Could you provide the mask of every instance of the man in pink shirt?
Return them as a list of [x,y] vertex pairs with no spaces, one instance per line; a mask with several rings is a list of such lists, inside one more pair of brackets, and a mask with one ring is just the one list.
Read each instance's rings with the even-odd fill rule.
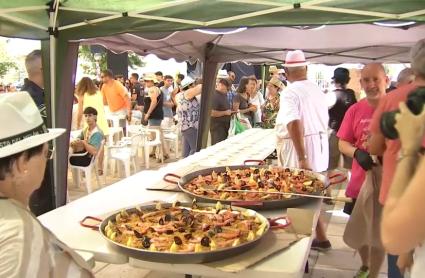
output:
[[[395,171],[401,145],[399,140],[385,139],[380,128],[380,121],[383,113],[389,111],[397,110],[400,102],[405,102],[409,94],[419,87],[425,86],[425,71],[422,65],[425,58],[425,39],[421,39],[411,50],[411,67],[415,75],[415,81],[412,83],[398,88],[382,98],[373,116],[371,124],[371,136],[369,144],[369,150],[371,154],[379,155],[383,155],[383,168],[381,188],[379,202],[384,205],[393,177]],[[400,273],[396,266],[397,256],[388,255],[388,278],[404,277]],[[425,147],[425,139],[421,145]]]
[[[372,63],[367,65],[362,69],[360,83],[366,94],[366,97],[353,105],[347,110],[337,135],[339,139],[339,150],[344,154],[353,158],[351,173],[351,178],[348,184],[346,192],[346,196],[353,198],[353,203],[345,203],[344,212],[351,215],[356,200],[359,194],[362,185],[365,180],[366,171],[371,170],[374,163],[368,151],[368,138],[370,134],[369,126],[375,109],[378,105],[379,101],[385,94],[387,85],[389,81],[385,73],[384,67],[379,63]],[[384,254],[383,250],[364,245],[358,250],[362,261],[362,266],[355,277],[362,277],[369,274],[372,277],[376,277],[384,258]],[[364,227],[358,227],[360,232]]]

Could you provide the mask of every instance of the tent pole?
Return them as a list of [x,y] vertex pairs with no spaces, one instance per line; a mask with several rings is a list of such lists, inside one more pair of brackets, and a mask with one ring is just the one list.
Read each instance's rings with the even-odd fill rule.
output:
[[[56,128],[56,112],[55,114],[56,101],[55,96],[56,98],[56,39],[54,31],[56,27],[54,24],[56,24],[56,15],[57,11],[56,7],[59,3],[55,0],[52,7],[54,9],[50,9],[49,16],[49,28],[50,32],[49,37],[49,41],[50,49],[49,47],[50,61],[50,103],[51,125],[52,128]],[[57,174],[58,170],[57,163],[57,152],[53,152],[53,181],[55,196],[55,205],[57,205],[57,197],[58,187]],[[53,148],[57,150],[56,144],[56,140],[52,140]]]
[[263,95],[264,97],[265,95],[265,79],[266,81],[265,67],[266,67],[264,63],[261,66],[261,72],[262,84],[261,91]]
[[202,79],[203,77],[203,83],[202,87],[201,100],[200,116],[198,128],[197,141],[197,151],[207,147],[208,141],[210,119],[211,107],[211,102],[215,87],[215,83],[217,71],[218,62],[212,60],[210,56],[214,48],[214,44],[207,44],[207,47],[205,51],[204,65]]

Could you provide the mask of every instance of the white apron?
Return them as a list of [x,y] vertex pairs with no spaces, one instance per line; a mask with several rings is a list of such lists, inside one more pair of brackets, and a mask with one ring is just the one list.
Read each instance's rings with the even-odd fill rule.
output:
[[[328,167],[329,147],[328,135],[325,133],[318,134],[308,135],[304,137],[304,142],[307,159],[311,167],[314,172],[322,172],[327,170]],[[278,161],[278,165],[282,167],[299,168],[299,159],[292,141],[290,138],[286,138],[282,139],[278,139],[277,147]]]

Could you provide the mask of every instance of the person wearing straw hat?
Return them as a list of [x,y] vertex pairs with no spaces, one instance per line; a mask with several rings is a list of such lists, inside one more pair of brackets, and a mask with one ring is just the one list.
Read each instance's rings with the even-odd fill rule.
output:
[[8,115],[8,121],[4,121],[0,130],[0,266],[0,277],[93,277],[89,265],[74,251],[56,238],[50,231],[46,229],[28,209],[30,195],[41,185],[47,161],[52,155],[47,143],[64,133],[65,129],[46,129],[36,105],[29,94],[25,92],[18,92],[13,94],[0,94],[0,109],[3,115]]
[[144,123],[148,122],[149,127],[159,130],[162,150],[163,159],[168,159],[169,157],[167,150],[164,143],[163,132],[161,128],[161,123],[164,118],[163,107],[164,96],[159,88],[155,84],[157,80],[155,74],[149,73],[144,76],[145,85],[147,89],[147,93],[144,99]]
[[[329,149],[327,129],[329,118],[325,95],[315,83],[307,79],[307,67],[308,63],[302,50],[294,50],[287,53],[284,66],[287,78],[290,83],[282,92],[280,98],[280,108],[276,120],[277,148],[278,162],[280,166],[292,168],[310,169],[316,172],[323,172],[327,170],[329,157]],[[324,251],[331,249],[331,244],[327,238],[322,221],[319,220],[316,229],[316,238],[311,246]]]
[[262,108],[262,123],[261,127],[271,129],[275,127],[277,114],[279,110],[280,105],[279,104],[280,97],[279,93],[286,87],[278,78],[274,77],[270,79],[267,85],[268,94],[265,102]]

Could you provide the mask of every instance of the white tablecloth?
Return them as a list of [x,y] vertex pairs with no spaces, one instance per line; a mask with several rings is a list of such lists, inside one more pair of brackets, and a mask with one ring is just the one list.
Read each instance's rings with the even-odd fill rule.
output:
[[[81,227],[78,222],[86,216],[104,216],[121,208],[134,206],[138,204],[155,200],[167,201],[171,202],[175,200],[190,201],[188,197],[182,193],[151,191],[145,190],[146,187],[159,182],[166,173],[175,172],[179,169],[193,165],[201,165],[206,167],[226,165],[241,165],[247,159],[265,159],[275,148],[275,137],[274,130],[250,129],[215,145],[202,150],[189,157],[170,164],[160,169],[153,171],[143,171],[52,211],[40,216],[39,220],[61,240],[76,250],[92,253],[96,261],[118,264],[130,262],[128,257],[110,248],[99,232]],[[243,272],[244,277],[258,277],[258,275],[266,276],[278,273],[278,277],[301,277],[304,269],[311,243],[311,238],[309,237],[301,240],[287,250],[279,253],[250,268]],[[224,277],[232,274],[218,273],[202,265],[177,265],[145,262],[131,259],[131,265],[150,269],[167,270],[175,272]],[[317,201],[306,206],[316,211],[315,226],[320,209]],[[261,212],[266,216],[279,216],[284,214],[284,210]]]

